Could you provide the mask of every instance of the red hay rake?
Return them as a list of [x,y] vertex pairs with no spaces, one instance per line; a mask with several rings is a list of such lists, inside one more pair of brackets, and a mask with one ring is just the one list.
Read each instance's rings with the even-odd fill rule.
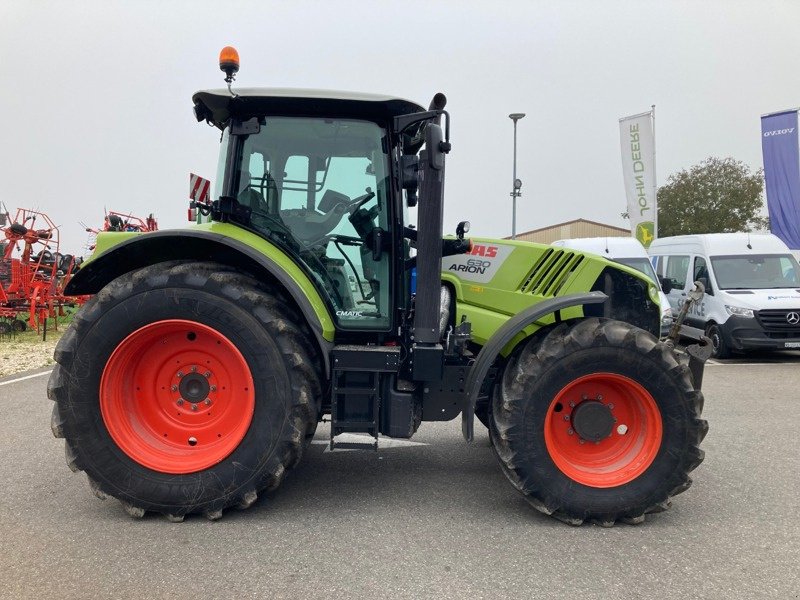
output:
[[63,306],[82,303],[86,299],[78,298],[65,298],[63,290],[77,265],[76,259],[71,255],[62,255],[59,251],[59,229],[45,213],[29,209],[17,209],[13,220],[8,212],[3,215],[0,242],[4,247],[0,261],[0,333],[6,333],[11,330],[21,331],[26,328],[26,322],[19,318],[21,313],[28,313],[27,325],[38,330],[46,323],[46,319],[64,315]]

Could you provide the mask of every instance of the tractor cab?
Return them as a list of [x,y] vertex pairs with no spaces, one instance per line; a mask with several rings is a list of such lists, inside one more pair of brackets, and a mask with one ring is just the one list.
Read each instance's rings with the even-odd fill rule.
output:
[[283,89],[244,89],[233,96],[226,90],[198,92],[194,97],[196,116],[218,126],[223,132],[214,197],[228,199],[218,204],[212,219],[233,221],[258,233],[293,257],[302,266],[329,305],[339,327],[346,330],[390,331],[393,325],[394,291],[405,289],[404,244],[391,242],[402,238],[402,191],[393,173],[397,173],[396,161],[403,137],[393,128],[395,116],[424,111],[419,105],[387,96]]

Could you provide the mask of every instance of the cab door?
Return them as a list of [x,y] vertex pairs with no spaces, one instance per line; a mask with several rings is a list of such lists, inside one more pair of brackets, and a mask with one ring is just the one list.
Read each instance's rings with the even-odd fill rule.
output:
[[235,191],[238,202],[250,209],[250,226],[286,251],[309,275],[328,302],[338,330],[363,331],[389,331],[392,327],[392,245],[387,243],[391,230],[390,170],[386,130],[373,122],[345,119],[274,116],[263,118],[258,132],[248,136],[241,148]]
[[687,282],[687,290],[693,289],[695,281],[703,280],[706,287],[706,292],[702,299],[698,302],[693,303],[687,314],[687,323],[704,330],[708,318],[707,311],[707,303],[714,294],[713,288],[706,259],[702,256],[692,256],[692,269],[691,276]]
[[672,284],[672,288],[667,295],[674,314],[678,313],[685,301],[688,293],[690,262],[690,254],[680,255],[675,255],[663,256],[659,262],[659,275],[663,276],[669,279]]

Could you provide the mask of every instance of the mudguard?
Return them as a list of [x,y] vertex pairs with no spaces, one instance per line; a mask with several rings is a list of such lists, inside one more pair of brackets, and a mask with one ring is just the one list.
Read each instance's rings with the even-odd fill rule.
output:
[[[288,257],[266,241],[248,232],[237,229],[234,233],[248,239],[238,239],[226,233],[197,228],[180,230],[168,230],[133,235],[103,251],[86,262],[70,281],[65,290],[66,295],[95,294],[112,280],[125,273],[154,263],[175,260],[211,260],[249,271],[255,276],[268,274],[278,281],[294,301],[306,320],[318,343],[327,371],[329,370],[328,357],[334,335],[334,323],[322,298],[306,275]],[[217,230],[233,225],[213,224]]]
[[497,330],[482,348],[470,370],[465,385],[465,407],[462,413],[462,434],[467,441],[472,442],[474,435],[474,417],[476,403],[484,380],[499,354],[519,332],[529,325],[539,320],[544,316],[573,306],[602,303],[606,301],[607,297],[603,292],[588,292],[568,295],[551,299],[535,305],[511,318]]

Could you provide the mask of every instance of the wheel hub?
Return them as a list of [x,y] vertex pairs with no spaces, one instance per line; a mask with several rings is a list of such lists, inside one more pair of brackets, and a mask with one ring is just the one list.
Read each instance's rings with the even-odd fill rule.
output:
[[178,388],[182,399],[187,402],[196,403],[201,402],[207,399],[211,387],[207,377],[199,373],[191,373],[181,378]]
[[611,435],[615,421],[611,411],[608,406],[597,400],[587,400],[580,403],[575,409],[571,417],[573,427],[581,438],[588,441],[596,442],[606,438]]

